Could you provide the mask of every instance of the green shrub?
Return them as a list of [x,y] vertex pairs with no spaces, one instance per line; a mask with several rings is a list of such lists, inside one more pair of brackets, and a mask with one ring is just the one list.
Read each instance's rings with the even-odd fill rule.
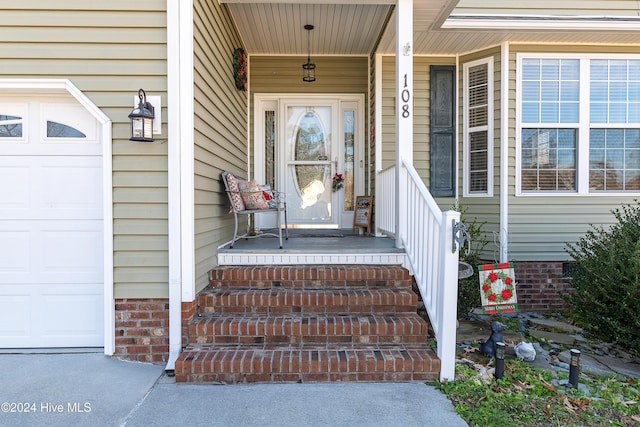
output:
[[485,222],[480,222],[474,217],[472,221],[468,221],[465,215],[468,208],[458,205],[454,205],[453,209],[461,213],[461,222],[466,225],[470,240],[459,252],[460,261],[464,261],[472,266],[474,270],[474,274],[470,277],[459,280],[458,285],[457,314],[458,319],[462,318],[475,308],[481,306],[479,283],[479,273],[477,269],[481,258],[481,254],[488,242],[482,230]]
[[594,226],[575,244],[567,244],[567,251],[575,261],[571,271],[573,293],[562,295],[572,306],[576,316],[587,332],[600,339],[618,344],[625,348],[638,354],[640,347],[640,204],[637,200],[635,205],[628,204],[612,211],[618,222],[607,228]]

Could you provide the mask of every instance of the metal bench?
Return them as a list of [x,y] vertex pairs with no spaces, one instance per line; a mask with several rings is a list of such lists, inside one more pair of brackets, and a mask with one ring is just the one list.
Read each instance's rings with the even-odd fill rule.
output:
[[[278,237],[280,250],[283,248],[283,235],[282,218],[284,215],[284,229],[285,239],[288,239],[288,227],[285,194],[271,189],[265,189],[264,186],[246,188],[248,182],[237,177],[231,172],[226,171],[221,174],[231,206],[231,211],[234,215],[235,226],[233,239],[229,248],[233,248],[235,242],[241,239],[246,239],[267,236]],[[241,215],[266,214],[276,214],[277,233],[266,232],[258,233],[252,233],[248,231],[242,235],[238,235],[239,217]],[[267,201],[264,196],[265,191],[273,198]],[[260,208],[255,208],[257,204]],[[264,205],[261,203],[264,199]]]

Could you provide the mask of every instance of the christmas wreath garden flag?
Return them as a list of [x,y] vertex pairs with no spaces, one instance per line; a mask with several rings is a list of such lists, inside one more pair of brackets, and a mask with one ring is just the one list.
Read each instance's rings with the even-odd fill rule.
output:
[[515,280],[514,267],[512,262],[506,263],[478,265],[479,272],[480,292],[482,305],[484,314],[495,314],[513,312],[517,311],[516,283]]

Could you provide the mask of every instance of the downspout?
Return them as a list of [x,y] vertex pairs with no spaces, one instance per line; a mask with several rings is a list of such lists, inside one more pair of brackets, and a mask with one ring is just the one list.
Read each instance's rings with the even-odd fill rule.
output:
[[508,42],[503,42],[501,48],[501,109],[500,150],[500,262],[508,262],[508,203],[509,199],[508,194],[508,185],[509,179],[508,172],[509,163],[508,159],[509,151],[509,59],[510,54]]
[[181,134],[180,117],[182,113],[181,102],[180,74],[181,32],[181,6],[191,1],[167,0],[167,108],[168,142],[168,222],[169,318],[169,354],[165,371],[174,372],[175,362],[181,353],[182,345],[182,299],[181,212]]

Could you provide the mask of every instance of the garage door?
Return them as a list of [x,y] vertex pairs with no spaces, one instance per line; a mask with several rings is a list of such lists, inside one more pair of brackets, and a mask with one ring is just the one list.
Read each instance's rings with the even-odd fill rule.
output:
[[69,347],[103,347],[103,294],[102,151],[98,135],[98,122],[71,97],[41,98],[31,97],[9,98],[0,96],[0,348]]

